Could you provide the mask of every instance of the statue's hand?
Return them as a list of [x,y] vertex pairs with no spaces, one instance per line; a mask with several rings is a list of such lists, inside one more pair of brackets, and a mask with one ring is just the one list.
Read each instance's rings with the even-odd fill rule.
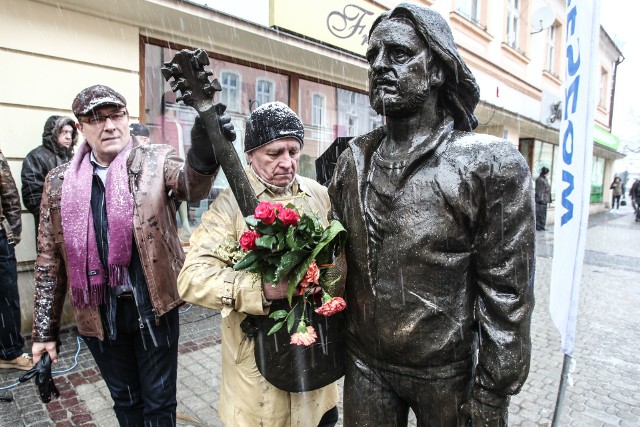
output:
[[[191,131],[191,139],[192,145],[187,156],[189,163],[193,169],[201,173],[209,174],[214,172],[218,169],[219,164],[215,155],[212,144],[207,133],[200,117],[197,116],[193,127]],[[226,107],[222,104],[217,104],[214,107],[218,116],[218,123],[222,135],[227,141],[232,142],[236,139],[236,134],[229,115],[224,114]]]
[[486,404],[472,398],[461,406],[459,413],[459,427],[507,427],[508,407],[497,407]]

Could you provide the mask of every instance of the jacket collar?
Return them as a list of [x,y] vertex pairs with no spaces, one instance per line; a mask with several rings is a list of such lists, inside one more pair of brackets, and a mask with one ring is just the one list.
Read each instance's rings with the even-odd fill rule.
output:
[[[264,193],[268,194],[269,199],[277,200],[281,196],[277,196],[270,190],[258,179],[256,177],[250,165],[246,165],[245,168],[245,174],[247,175],[250,184],[257,198],[260,199],[262,194]],[[293,197],[302,192],[310,196],[311,194],[307,185],[301,180],[299,175],[295,175],[291,189]],[[289,197],[281,197],[284,198],[291,198]]]
[[[453,131],[454,119],[450,116],[446,116],[436,129],[422,141],[410,155],[406,166],[399,183],[399,187],[403,185],[407,178],[411,176],[416,169],[423,164],[424,159],[433,155],[437,155],[446,148],[446,143]],[[382,126],[361,137],[352,139],[348,144],[353,153],[354,164],[356,168],[361,202],[364,194],[365,186],[372,161],[372,156],[382,143],[387,135],[386,126]]]

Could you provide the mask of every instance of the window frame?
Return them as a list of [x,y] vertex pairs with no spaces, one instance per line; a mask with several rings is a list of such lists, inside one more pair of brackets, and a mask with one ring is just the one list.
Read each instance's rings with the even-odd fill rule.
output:
[[[318,127],[320,129],[323,127],[326,120],[326,97],[323,93],[315,92],[311,94],[311,124]],[[316,99],[321,100],[321,105],[319,106],[316,105]],[[317,120],[317,115],[319,115],[319,120]]]
[[521,51],[521,40],[520,42],[522,3],[521,0],[507,0],[506,7],[507,18],[506,27],[506,44],[516,50]]
[[[220,82],[222,89],[220,93],[220,102],[226,105],[229,112],[241,112],[242,110],[241,100],[242,94],[242,80],[241,73],[235,70],[229,69],[220,69]],[[225,84],[224,76],[231,75],[235,76],[237,84],[234,89],[235,94],[231,94],[229,89],[230,85]],[[234,104],[228,101],[233,98]],[[227,92],[225,95],[225,88]]]
[[[275,99],[276,87],[275,83],[272,79],[260,77],[256,79],[255,88],[255,95],[256,107],[268,102],[273,102]],[[270,86],[269,99],[270,100],[263,102],[260,101],[260,97],[264,94],[259,92],[259,88],[261,83],[266,83]]]
[[[456,0],[456,12],[463,17],[472,23],[484,29],[484,25],[482,22],[482,17],[481,0]],[[464,6],[469,5],[471,10],[464,10],[467,8],[461,7],[460,3],[464,1],[465,2]]]

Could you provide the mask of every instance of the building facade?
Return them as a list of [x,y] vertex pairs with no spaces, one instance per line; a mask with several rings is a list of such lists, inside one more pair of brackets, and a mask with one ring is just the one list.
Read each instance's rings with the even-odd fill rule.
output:
[[[21,160],[41,142],[42,125],[50,114],[71,115],[71,100],[82,88],[99,83],[109,85],[125,95],[132,120],[144,123],[151,129],[152,142],[171,144],[181,156],[190,150],[190,132],[195,116],[194,110],[176,102],[176,97],[159,70],[180,49],[204,48],[210,55],[211,67],[223,90],[214,99],[225,104],[238,133],[236,148],[242,159],[245,119],[261,103],[282,100],[299,114],[305,126],[305,144],[300,164],[300,174],[315,177],[315,160],[338,136],[355,136],[380,126],[384,120],[368,107],[366,50],[368,30],[376,17],[400,2],[392,0],[315,1],[287,0],[240,0],[233,2],[162,0],[4,0],[0,6],[0,75],[5,85],[0,94],[1,146],[19,186]],[[504,138],[520,148],[535,176],[543,165],[554,171],[554,159],[558,146],[560,121],[564,107],[563,82],[565,3],[559,0],[413,0],[419,4],[435,8],[450,22],[459,50],[476,77],[481,90],[481,101],[476,111],[480,125],[477,130]],[[594,147],[592,190],[593,208],[604,207],[614,160],[621,156],[609,131],[616,68],[622,55],[606,33],[600,33],[601,72]],[[35,244],[31,215],[24,213],[23,241],[17,248],[23,304],[31,303]],[[178,220],[197,222],[200,215],[226,183],[224,176],[217,177],[208,200],[189,206],[189,217]]]

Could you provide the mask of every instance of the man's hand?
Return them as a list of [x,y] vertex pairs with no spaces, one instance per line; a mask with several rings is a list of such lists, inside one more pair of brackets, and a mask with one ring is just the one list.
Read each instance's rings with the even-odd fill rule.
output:
[[[287,299],[287,292],[288,284],[289,277],[285,277],[278,285],[274,286],[270,283],[264,284],[263,288],[265,299],[270,300],[268,301],[279,299]],[[304,289],[308,294],[313,295],[320,293],[322,290],[320,286],[311,286]],[[294,290],[294,295],[298,295],[301,290],[300,286],[297,286],[295,292]]]
[[462,405],[459,412],[459,427],[507,427],[508,407],[496,407],[482,403],[475,399],[472,398]]
[[41,359],[44,354],[48,353],[52,362],[56,364],[58,359],[57,346],[57,341],[50,341],[48,342],[34,342],[32,345],[32,355],[33,363],[36,364]]
[[269,301],[274,300],[283,299],[287,298],[287,288],[288,276],[279,282],[279,284],[275,286],[271,283],[267,283],[263,284],[263,289],[265,298]]
[[[210,174],[215,172],[219,166],[211,142],[200,117],[197,116],[193,127],[191,131],[191,139],[192,145],[187,156],[188,161],[192,168],[198,172],[205,174]],[[215,108],[218,115],[218,122],[222,134],[230,143],[236,140],[236,134],[230,116],[223,114],[227,107],[222,104],[216,104]]]

